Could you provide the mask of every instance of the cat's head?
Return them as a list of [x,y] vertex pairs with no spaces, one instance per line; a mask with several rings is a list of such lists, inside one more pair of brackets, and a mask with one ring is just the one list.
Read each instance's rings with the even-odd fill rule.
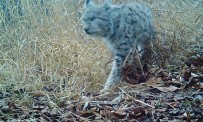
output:
[[85,10],[81,18],[83,23],[83,28],[85,32],[85,33],[91,36],[102,37],[106,37],[111,33],[112,29],[112,22],[110,13],[111,7],[111,0],[105,0],[105,2],[103,4],[99,5],[95,5],[92,0],[86,0],[85,5]]

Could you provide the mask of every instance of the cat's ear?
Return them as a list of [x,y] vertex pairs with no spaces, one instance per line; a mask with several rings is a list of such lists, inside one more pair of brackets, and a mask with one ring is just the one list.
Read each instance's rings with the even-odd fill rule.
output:
[[95,4],[91,1],[93,0],[86,0],[85,4],[85,8],[87,8],[94,5]]
[[112,0],[104,0],[104,6],[106,7],[110,7],[112,3]]
[[113,0],[104,0],[104,7],[109,8],[111,7],[112,1]]
[[105,2],[112,3],[112,0],[105,0]]
[[104,0],[105,4],[112,4],[112,0]]

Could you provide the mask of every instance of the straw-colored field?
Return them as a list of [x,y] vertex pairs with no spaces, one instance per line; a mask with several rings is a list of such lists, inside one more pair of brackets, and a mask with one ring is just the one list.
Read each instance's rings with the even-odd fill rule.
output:
[[[100,39],[93,39],[83,33],[80,18],[83,11],[83,0],[59,0],[61,1],[50,0],[45,2],[44,6],[40,5],[40,2],[33,4],[32,0],[22,0],[21,3],[23,12],[23,16],[17,15],[17,11],[18,7],[10,0],[5,0],[7,5],[11,20],[6,22],[7,17],[2,9],[0,12],[0,87],[3,92],[9,89],[14,91],[17,90],[22,89],[26,91],[24,95],[20,98],[19,97],[13,98],[20,103],[24,104],[28,104],[29,96],[26,96],[26,93],[33,93],[41,91],[47,94],[53,94],[58,98],[62,96],[70,97],[74,95],[79,94],[84,91],[91,91],[95,92],[100,90],[105,82],[109,72],[110,67],[111,55],[105,47]],[[158,35],[157,44],[170,52],[167,56],[161,54],[161,57],[168,57],[166,64],[174,65],[178,68],[182,66],[189,53],[194,50],[203,50],[203,2],[199,0],[136,0],[138,1],[152,8],[154,17],[154,21]],[[127,2],[127,0],[120,2],[121,0],[115,1],[113,2],[120,3]],[[46,13],[46,9],[48,10],[48,14]]]

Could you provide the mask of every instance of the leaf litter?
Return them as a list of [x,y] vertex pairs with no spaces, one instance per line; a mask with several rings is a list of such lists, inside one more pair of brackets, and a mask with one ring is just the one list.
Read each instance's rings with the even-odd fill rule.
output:
[[[171,71],[159,68],[148,68],[146,64],[143,67],[143,72],[138,68],[134,68],[134,71],[131,66],[126,66],[123,70],[123,77],[127,82],[119,86],[114,90],[103,93],[93,93],[89,92],[87,93],[83,92],[70,98],[65,96],[58,98],[51,92],[56,88],[52,87],[52,89],[47,90],[47,93],[42,92],[30,93],[26,91],[26,89],[21,88],[17,90],[0,91],[0,105],[1,111],[0,116],[0,120],[4,121],[15,120],[39,121],[50,122],[92,121],[103,121],[107,122],[116,121],[125,121],[148,122],[154,121],[159,122],[173,121],[202,122],[203,120],[203,53],[199,52],[198,54],[193,54],[186,62],[181,71]],[[20,104],[10,98],[15,95],[19,97],[25,93],[29,94],[30,104],[26,105]]]

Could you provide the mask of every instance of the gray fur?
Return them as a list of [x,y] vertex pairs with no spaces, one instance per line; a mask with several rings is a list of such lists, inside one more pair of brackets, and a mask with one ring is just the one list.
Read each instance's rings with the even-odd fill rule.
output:
[[119,5],[112,5],[110,0],[105,0],[104,4],[98,5],[93,4],[92,0],[86,0],[86,7],[82,17],[83,24],[85,33],[93,37],[101,37],[109,50],[111,51],[114,56],[113,66],[110,74],[104,87],[104,90],[108,90],[111,86],[116,84],[120,82],[121,80],[122,65],[124,61],[130,50],[135,46],[140,51],[144,50],[150,41],[150,39],[154,33],[153,28],[152,15],[150,10],[146,7],[140,4],[136,3],[125,4]]

